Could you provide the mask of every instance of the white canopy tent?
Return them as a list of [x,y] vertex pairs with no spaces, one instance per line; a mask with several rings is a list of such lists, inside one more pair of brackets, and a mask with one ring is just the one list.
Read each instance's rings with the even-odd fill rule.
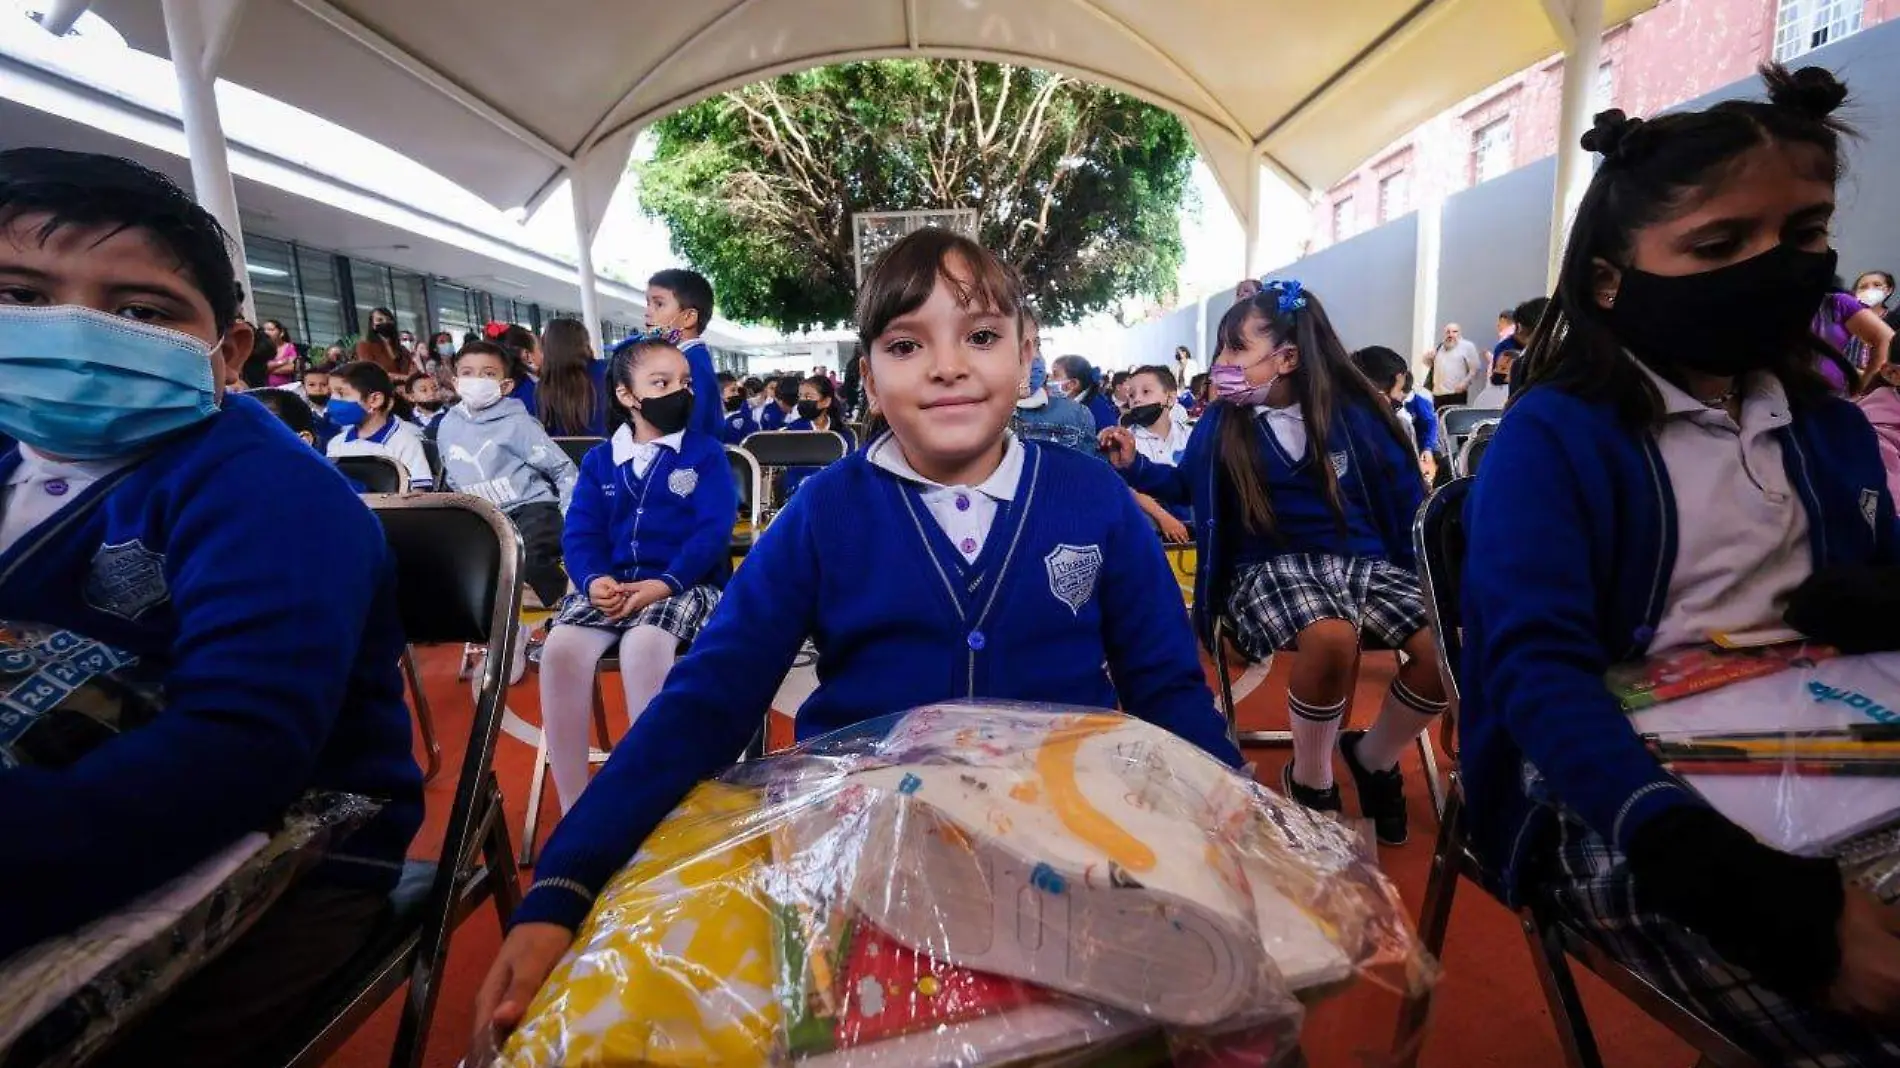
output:
[[175,59],[199,196],[235,233],[237,220],[210,81],[227,78],[402,151],[499,207],[537,210],[564,179],[572,183],[584,311],[595,322],[591,244],[638,131],[661,116],[731,88],[792,71],[854,60],[906,56],[972,58],[1057,70],[1114,86],[1168,109],[1183,118],[1247,234],[1245,270],[1254,267],[1262,166],[1306,194],[1331,186],[1376,150],[1458,99],[1553,52],[1568,54],[1559,208],[1573,207],[1585,172],[1576,142],[1584,122],[1600,30],[1652,6],[1657,0],[1361,0],[1332,4],[1275,0],[738,0],[697,3],[567,0],[553,5],[511,0],[49,0],[45,26],[58,33],[91,7],[136,48]]

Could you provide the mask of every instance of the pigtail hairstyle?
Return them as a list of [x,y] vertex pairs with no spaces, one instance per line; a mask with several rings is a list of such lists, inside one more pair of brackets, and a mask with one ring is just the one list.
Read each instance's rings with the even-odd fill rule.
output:
[[[1408,453],[1411,445],[1388,400],[1353,362],[1316,295],[1292,282],[1275,281],[1230,308],[1219,323],[1218,336],[1221,350],[1245,348],[1244,328],[1253,315],[1264,317],[1276,347],[1291,343],[1299,348],[1299,366],[1289,377],[1307,427],[1312,477],[1333,511],[1339,532],[1346,532],[1346,513],[1338,476],[1324,452],[1340,405],[1353,404],[1368,408]],[[1230,410],[1220,422],[1217,459],[1233,492],[1246,531],[1259,536],[1273,536],[1276,525],[1266,483],[1258,426],[1250,411]],[[1378,478],[1408,477],[1375,458]],[[1409,477],[1422,477],[1413,469]]]
[[[1631,429],[1653,428],[1664,417],[1661,396],[1633,360],[1627,358],[1606,313],[1596,302],[1594,259],[1620,266],[1630,263],[1634,232],[1660,220],[1721,178],[1725,168],[1746,152],[1765,145],[1787,150],[1815,178],[1837,182],[1843,171],[1841,142],[1853,129],[1832,114],[1847,98],[1847,88],[1824,68],[1810,67],[1791,72],[1777,63],[1761,68],[1768,100],[1728,100],[1702,111],[1667,114],[1648,120],[1629,117],[1617,108],[1601,112],[1581,140],[1582,147],[1604,157],[1582,199],[1565,247],[1555,294],[1518,362],[1513,403],[1531,389],[1550,385],[1590,400],[1608,399]],[[1858,376],[1838,351],[1810,333],[1804,346],[1792,347],[1768,366],[1796,406],[1826,397],[1830,387],[1816,366],[1817,358],[1834,361],[1851,384]]]

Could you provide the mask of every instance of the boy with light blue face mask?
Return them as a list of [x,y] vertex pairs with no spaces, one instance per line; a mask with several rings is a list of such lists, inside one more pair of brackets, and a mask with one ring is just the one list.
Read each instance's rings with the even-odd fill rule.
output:
[[[145,1063],[233,1064],[253,1054],[374,932],[423,811],[398,661],[403,645],[390,559],[380,527],[329,463],[256,402],[221,390],[226,361],[250,352],[252,329],[237,319],[240,294],[221,227],[171,181],[128,160],[44,149],[0,151],[0,432],[20,443],[0,453],[0,621],[19,633],[67,635],[110,652],[165,694],[156,717],[57,768],[0,765],[0,834],[9,870],[33,876],[0,880],[0,957],[83,924],[178,876],[252,831],[269,831],[306,789],[339,789],[375,796],[383,806],[372,822],[344,838],[230,949],[176,991],[118,1043]],[[322,557],[350,582],[287,580],[281,560]]]

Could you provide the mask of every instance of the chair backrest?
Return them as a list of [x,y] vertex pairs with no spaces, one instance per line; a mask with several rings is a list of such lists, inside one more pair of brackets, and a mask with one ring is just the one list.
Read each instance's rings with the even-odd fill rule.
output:
[[1443,432],[1457,438],[1463,438],[1473,433],[1479,424],[1488,421],[1495,421],[1502,418],[1504,410],[1496,408],[1468,407],[1453,406],[1445,409],[1438,413]]
[[1462,657],[1461,583],[1466,551],[1466,535],[1463,512],[1474,478],[1461,476],[1438,489],[1422,505],[1413,525],[1413,541],[1429,618],[1432,628],[1439,670],[1451,703],[1444,720],[1443,745],[1448,753],[1456,754],[1455,718],[1458,701],[1457,673]]
[[1455,473],[1461,476],[1476,476],[1484,451],[1488,449],[1498,423],[1494,421],[1488,421],[1478,425],[1475,431],[1465,440],[1457,460]]
[[585,455],[595,447],[605,442],[605,438],[593,436],[557,436],[552,439],[566,454],[571,461],[578,466]]
[[845,438],[833,431],[768,431],[748,435],[740,446],[763,467],[822,466],[843,458],[847,451]]
[[333,462],[344,475],[362,485],[367,494],[401,494],[409,491],[409,475],[405,466],[391,457],[385,455],[366,454],[336,457]]
[[482,806],[491,795],[492,764],[501,721],[506,708],[506,679],[518,639],[523,545],[513,525],[495,505],[468,494],[369,495],[364,498],[381,522],[395,561],[398,608],[409,643],[480,643],[487,647],[464,761],[449,814],[441,859],[425,908],[444,921],[450,916],[458,879],[474,855],[486,814]]
[[758,462],[751,453],[738,446],[726,445],[725,449],[739,497],[740,514],[739,518],[749,523],[756,529],[760,521],[762,505],[762,473]]

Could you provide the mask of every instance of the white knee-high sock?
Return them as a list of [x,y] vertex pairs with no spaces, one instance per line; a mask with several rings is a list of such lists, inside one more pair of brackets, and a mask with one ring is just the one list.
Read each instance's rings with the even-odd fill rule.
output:
[[1394,767],[1405,749],[1413,743],[1421,733],[1430,727],[1447,708],[1448,701],[1431,701],[1405,685],[1402,680],[1395,678],[1388,689],[1378,719],[1357,746],[1356,757],[1367,770],[1383,771]]
[[674,635],[658,627],[644,625],[630,628],[620,638],[620,671],[627,704],[630,725],[637,720],[660,691],[676,658],[679,641]]
[[588,768],[589,732],[596,670],[599,659],[619,638],[614,631],[575,625],[553,627],[543,647],[539,681],[543,727],[551,769],[563,813],[572,807],[589,781]]
[[1290,727],[1294,752],[1292,777],[1298,784],[1316,789],[1328,789],[1334,785],[1332,755],[1340,729],[1342,716],[1351,697],[1345,697],[1330,705],[1319,705],[1306,702],[1289,692]]

